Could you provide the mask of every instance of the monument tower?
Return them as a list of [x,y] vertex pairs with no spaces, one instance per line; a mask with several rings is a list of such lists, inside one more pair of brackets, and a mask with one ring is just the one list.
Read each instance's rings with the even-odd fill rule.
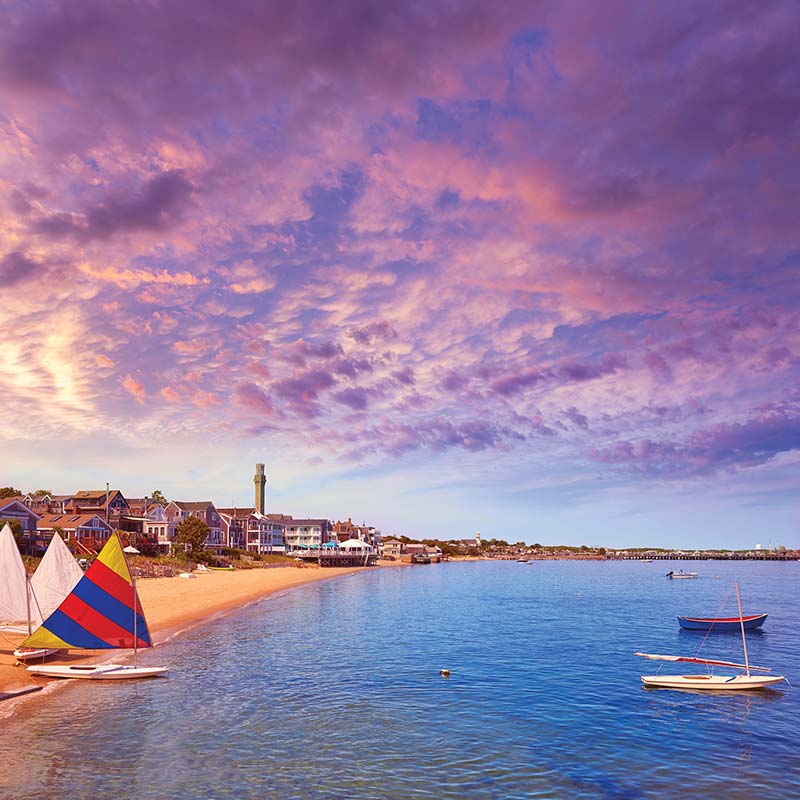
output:
[[265,514],[265,497],[266,477],[264,469],[265,465],[262,463],[256,463],[256,472],[254,477],[255,491],[255,510],[262,514]]

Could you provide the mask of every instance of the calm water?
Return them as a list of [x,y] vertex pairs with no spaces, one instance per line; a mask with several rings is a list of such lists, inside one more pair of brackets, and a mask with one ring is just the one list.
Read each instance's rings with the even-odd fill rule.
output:
[[[664,563],[470,562],[373,571],[304,588],[260,603],[157,648],[145,661],[171,664],[171,678],[132,684],[76,684],[32,699],[34,717],[0,726],[2,797],[53,798],[403,798],[748,798],[800,798],[800,627],[800,564],[697,562],[698,580],[668,582]],[[632,651],[694,654],[704,635],[679,631],[676,614],[715,614],[736,577],[740,581],[746,612],[768,611],[764,632],[747,634],[751,661],[787,675],[797,688],[731,695],[643,689],[638,676],[656,671],[659,664],[632,657]],[[736,660],[742,657],[740,636],[718,633],[707,640],[702,654]],[[449,680],[439,677],[442,666],[452,670]]]

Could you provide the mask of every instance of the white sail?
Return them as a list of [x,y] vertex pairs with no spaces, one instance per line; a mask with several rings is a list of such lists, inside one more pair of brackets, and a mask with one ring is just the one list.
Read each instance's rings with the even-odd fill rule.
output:
[[58,532],[54,532],[53,536],[42,560],[31,579],[31,583],[41,616],[46,619],[61,603],[70,593],[84,574]]
[[0,531],[0,630],[25,633],[41,624],[42,620],[30,582],[10,526],[6,523]]

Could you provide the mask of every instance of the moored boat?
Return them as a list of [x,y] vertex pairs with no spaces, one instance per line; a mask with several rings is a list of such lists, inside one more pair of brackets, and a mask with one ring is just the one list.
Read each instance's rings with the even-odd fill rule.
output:
[[[770,676],[752,675],[752,671],[763,672],[771,672],[771,668],[753,665],[749,662],[742,609],[738,583],[734,581],[739,615],[736,621],[740,629],[744,659],[744,664],[716,659],[700,658],[699,653],[702,643],[695,656],[684,656],[636,652],[634,655],[652,660],[706,665],[709,671],[705,674],[672,675],[662,674],[641,676],[642,683],[649,687],[676,689],[725,690],[753,690],[762,689],[786,680],[783,675]],[[744,674],[724,675],[714,675],[711,671],[715,666],[744,670]]]
[[692,572],[687,573],[682,570],[681,569],[678,573],[671,571],[666,574],[666,577],[673,579],[684,579],[697,578],[700,573]]
[[742,625],[745,629],[756,629],[762,626],[768,615],[767,613],[743,616],[742,618],[736,617],[702,618],[683,616],[677,616],[681,628],[693,630],[738,631]]

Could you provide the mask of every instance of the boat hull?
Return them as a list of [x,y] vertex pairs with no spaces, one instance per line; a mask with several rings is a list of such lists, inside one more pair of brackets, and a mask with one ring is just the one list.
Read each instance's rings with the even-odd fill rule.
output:
[[654,675],[652,676],[641,676],[641,680],[644,685],[652,687],[680,689],[723,690],[752,690],[765,688],[784,681],[784,676],[770,676],[738,675],[734,676],[718,675]]
[[743,617],[740,623],[740,618],[697,618],[678,616],[678,620],[681,627],[688,630],[699,630],[730,631],[732,632],[741,630],[742,623],[745,629],[756,629],[762,626],[768,615],[766,614],[752,615]]
[[23,662],[29,660],[42,659],[60,652],[60,649],[44,648],[19,648],[14,650],[13,654],[16,659]]
[[40,677],[103,680],[128,680],[164,676],[168,675],[168,667],[141,667],[129,665],[106,664],[98,665],[38,665],[26,667],[29,673]]

